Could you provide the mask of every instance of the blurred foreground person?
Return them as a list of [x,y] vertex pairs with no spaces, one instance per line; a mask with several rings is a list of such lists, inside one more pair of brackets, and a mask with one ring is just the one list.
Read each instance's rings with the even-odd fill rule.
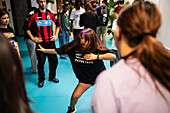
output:
[[22,66],[20,59],[17,54],[17,53],[13,47],[10,44],[6,38],[1,32],[0,34],[0,62],[1,60],[0,67],[0,89],[0,113],[33,113],[29,105],[29,100],[26,93],[25,85],[24,74]]
[[170,113],[170,54],[158,40],[156,40],[156,35],[161,25],[161,15],[156,5],[150,2],[136,2],[135,4],[129,7],[125,8],[122,13],[120,13],[118,20],[116,43],[117,46],[120,51],[122,59],[108,70],[101,73],[96,80],[96,85],[93,96],[92,101],[92,106],[94,113]]

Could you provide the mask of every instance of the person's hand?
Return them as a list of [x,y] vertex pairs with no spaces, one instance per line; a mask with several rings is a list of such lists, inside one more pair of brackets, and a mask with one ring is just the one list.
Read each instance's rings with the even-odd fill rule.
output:
[[43,39],[38,37],[34,37],[33,41],[39,43],[43,41]]
[[52,35],[54,36],[50,37],[50,41],[55,41],[56,40],[58,36],[56,35]]
[[85,54],[84,57],[86,60],[96,60],[97,59],[97,55],[96,55],[92,53],[88,54]]
[[61,28],[59,33],[63,33],[63,30]]
[[38,45],[40,49],[37,49],[37,50],[45,53],[46,51],[45,47],[44,49],[39,43]]

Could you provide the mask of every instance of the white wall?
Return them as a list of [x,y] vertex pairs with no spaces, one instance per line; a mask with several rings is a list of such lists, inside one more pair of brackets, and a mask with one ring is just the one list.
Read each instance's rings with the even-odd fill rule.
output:
[[160,32],[160,37],[157,38],[167,47],[170,48],[170,12],[169,8],[170,6],[170,0],[160,0],[159,5],[160,10],[162,14],[162,26]]
[[36,1],[37,0],[31,0],[31,6],[33,7],[37,7],[38,9],[38,5]]
[[157,4],[162,14],[162,25],[159,33],[157,37],[158,40],[164,44],[164,46],[165,46],[170,49],[170,9],[169,11],[170,4],[170,0],[149,0],[147,1],[151,1]]

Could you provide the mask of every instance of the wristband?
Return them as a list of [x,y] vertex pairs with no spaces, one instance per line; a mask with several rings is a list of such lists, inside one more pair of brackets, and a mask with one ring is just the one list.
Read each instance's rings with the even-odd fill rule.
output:
[[97,56],[97,60],[99,60],[99,53]]

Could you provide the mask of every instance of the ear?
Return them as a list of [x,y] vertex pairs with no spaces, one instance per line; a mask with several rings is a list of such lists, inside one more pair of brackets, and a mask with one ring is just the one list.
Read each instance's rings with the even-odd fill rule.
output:
[[118,25],[116,29],[117,30],[116,32],[116,36],[119,40],[120,36],[120,29]]

